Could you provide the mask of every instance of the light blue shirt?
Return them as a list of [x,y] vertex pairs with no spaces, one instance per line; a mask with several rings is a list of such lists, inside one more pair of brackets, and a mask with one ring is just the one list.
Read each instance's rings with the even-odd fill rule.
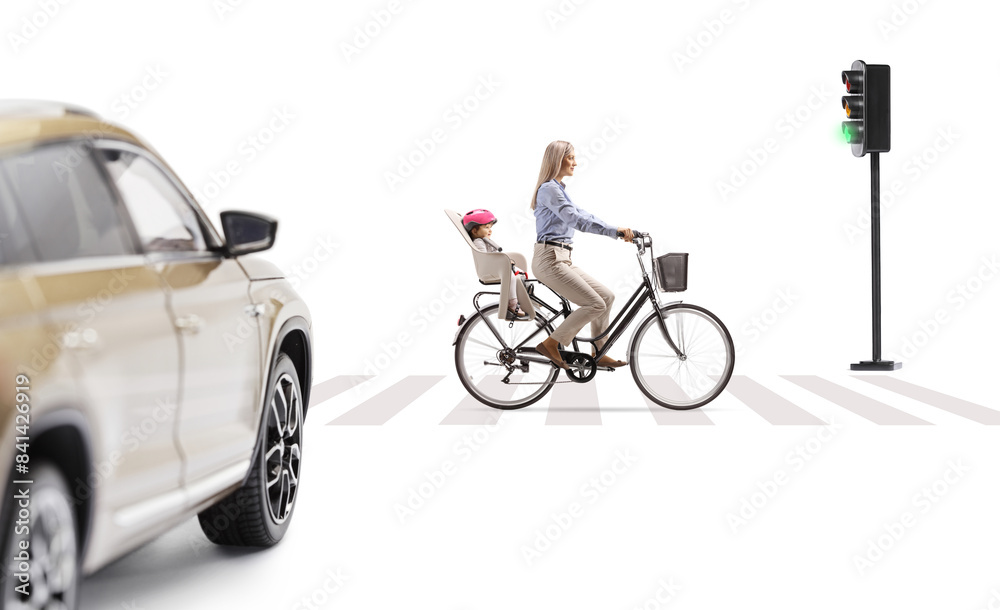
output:
[[609,236],[613,238],[617,238],[617,227],[612,226],[574,204],[563,187],[555,178],[542,184],[538,190],[535,210],[537,241],[556,241],[572,244],[575,230]]

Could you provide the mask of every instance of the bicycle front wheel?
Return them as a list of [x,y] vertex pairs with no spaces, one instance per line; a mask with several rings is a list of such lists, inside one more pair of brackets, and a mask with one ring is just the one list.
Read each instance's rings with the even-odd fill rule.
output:
[[695,305],[675,304],[660,310],[668,335],[680,353],[674,350],[663,334],[655,311],[642,322],[630,347],[630,365],[635,382],[643,393],[656,404],[671,409],[686,410],[703,406],[718,396],[725,388],[733,372],[735,352],[731,335],[723,323],[711,312]]
[[[493,408],[509,410],[525,407],[539,400],[550,390],[558,375],[559,369],[547,363],[529,362],[519,359],[512,349],[526,339],[542,325],[542,329],[527,347],[532,347],[546,339],[553,329],[539,315],[535,321],[514,321],[512,329],[509,322],[499,321],[496,316],[500,305],[494,305],[483,309],[483,317],[477,315],[469,319],[461,330],[457,339],[455,357],[458,376],[469,393],[479,401]],[[502,381],[508,372],[507,363],[516,367],[506,384]],[[499,340],[493,331],[504,341]]]

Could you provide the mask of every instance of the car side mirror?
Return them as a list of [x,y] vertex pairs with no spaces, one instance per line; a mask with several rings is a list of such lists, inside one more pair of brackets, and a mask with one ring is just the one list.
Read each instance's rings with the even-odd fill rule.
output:
[[273,246],[275,240],[278,224],[277,220],[266,216],[249,212],[230,210],[221,212],[220,216],[226,243],[226,250],[229,255],[236,256],[267,250]]

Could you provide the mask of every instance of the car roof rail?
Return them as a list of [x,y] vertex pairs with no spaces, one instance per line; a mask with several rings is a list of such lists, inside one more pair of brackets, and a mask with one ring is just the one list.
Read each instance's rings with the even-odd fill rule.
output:
[[99,114],[84,107],[55,101],[37,100],[0,100],[0,117],[15,116],[57,116],[76,115],[99,119]]

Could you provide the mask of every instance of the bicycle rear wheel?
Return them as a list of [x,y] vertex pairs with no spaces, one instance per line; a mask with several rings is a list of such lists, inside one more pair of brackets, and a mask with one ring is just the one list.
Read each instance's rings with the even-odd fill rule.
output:
[[663,407],[680,410],[693,409],[707,404],[724,390],[733,372],[735,352],[731,335],[722,322],[708,310],[694,305],[674,304],[661,310],[668,334],[681,353],[677,354],[664,337],[657,320],[657,311],[649,315],[640,325],[630,347],[630,365],[634,379],[640,389],[650,400]]
[[[541,317],[536,317],[536,321],[515,321],[512,329],[509,322],[499,321],[496,316],[500,305],[493,305],[483,309],[483,314],[488,321],[477,315],[469,319],[459,333],[455,348],[456,369],[460,380],[469,393],[479,401],[491,407],[505,410],[522,408],[534,403],[545,395],[551,388],[560,370],[548,363],[525,362],[503,347],[511,348],[521,343],[537,329],[540,322],[546,326],[530,343],[532,347],[547,338],[552,330],[551,325],[543,322]],[[508,371],[502,360],[506,360],[523,370],[515,370],[506,384],[502,382]],[[500,342],[491,330],[490,326],[497,331],[505,344]]]

